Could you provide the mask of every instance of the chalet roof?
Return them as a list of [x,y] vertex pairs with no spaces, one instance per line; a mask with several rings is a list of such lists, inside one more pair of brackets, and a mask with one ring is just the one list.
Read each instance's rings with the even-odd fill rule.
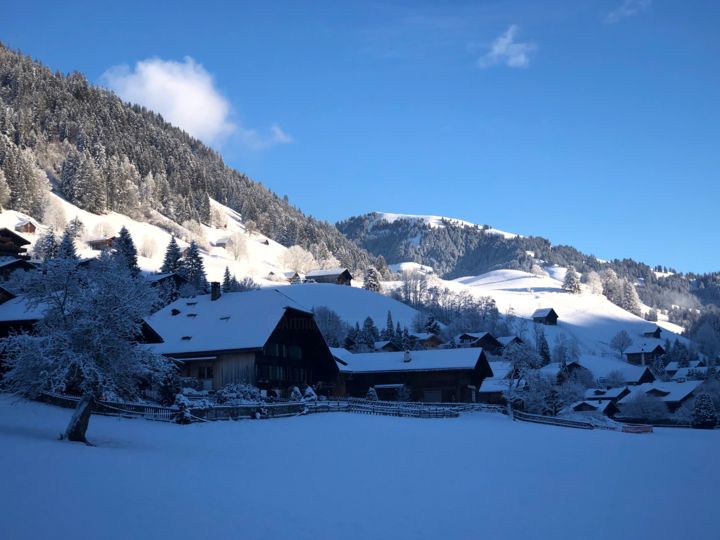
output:
[[[148,282],[153,283],[161,281],[170,278],[176,277],[186,281],[186,280],[183,276],[179,274],[174,272],[170,272],[170,273],[148,274],[145,275],[145,278]],[[90,260],[96,260],[95,258]]]
[[[384,352],[362,353],[345,355],[341,353],[341,359],[349,365],[340,367],[341,371],[357,373],[392,372],[425,371],[461,370],[471,370],[475,368],[480,360],[483,353],[482,349],[474,348],[466,348],[462,349],[447,349],[410,351],[410,361],[405,362],[405,352]],[[333,349],[333,354],[336,354],[336,349]]]
[[318,269],[310,271],[306,275],[307,278],[321,277],[326,276],[338,276],[345,272],[349,272],[348,268],[332,268],[330,269]]
[[9,237],[15,241],[18,245],[22,246],[30,244],[31,242],[22,236],[18,234],[14,231],[8,228],[0,228],[0,236],[5,236]]
[[553,308],[540,308],[542,309],[538,309],[532,314],[532,318],[542,318],[547,317],[551,313],[555,313],[556,316],[557,314]]
[[594,401],[590,401],[584,400],[576,402],[569,406],[570,409],[575,410],[580,406],[584,405],[590,408],[594,409],[595,412],[600,412],[604,413],[607,408],[613,406],[612,402],[608,401],[600,401],[602,402]]
[[157,352],[169,355],[208,351],[259,349],[263,347],[288,308],[310,314],[310,312],[276,289],[268,288],[245,292],[223,293],[219,299],[212,301],[210,295],[199,295],[194,297],[178,299],[146,319],[147,323],[163,338],[164,343],[151,346]]
[[476,333],[470,332],[463,332],[463,333],[456,335],[454,339],[459,340],[464,336],[470,336],[470,337],[475,339],[476,340],[480,339],[488,335],[492,335],[488,332],[480,332]]
[[330,348],[331,353],[337,362],[345,366],[349,365],[349,358],[354,355],[348,350],[344,348]]
[[623,392],[625,392],[626,388],[625,385],[621,387],[611,388],[606,389],[598,388],[593,388],[587,389],[584,395],[585,399],[596,400],[605,400],[618,399]]
[[392,342],[388,340],[383,340],[381,341],[374,342],[374,349],[380,349],[390,343]]
[[0,322],[23,321],[36,321],[42,318],[46,310],[46,305],[31,306],[25,296],[17,296],[0,305]]
[[687,379],[692,376],[696,373],[700,374],[704,376],[707,372],[708,368],[706,367],[701,367],[693,367],[679,368],[672,376],[672,380],[683,379]]
[[[555,376],[559,375],[562,370],[562,364],[559,362],[552,362],[540,368],[538,371],[543,374],[549,376]],[[569,367],[574,365],[580,367],[586,367],[577,362],[567,362],[565,366]]]
[[438,339],[439,341],[443,341],[440,337],[435,334],[428,332],[411,332],[410,331],[409,336],[416,338],[418,340],[422,341],[434,338]]
[[26,217],[24,218],[20,218],[18,222],[16,223],[15,227],[21,227],[27,224],[31,224],[35,226],[35,227],[39,227],[39,225],[37,221],[30,217]]
[[665,352],[663,347],[658,342],[650,341],[648,342],[642,342],[638,344],[634,344],[629,347],[625,350],[625,354],[635,354],[650,353],[655,352],[658,348],[663,352],[659,353],[662,354]]
[[704,381],[668,382],[662,382],[656,381],[652,383],[646,383],[633,387],[629,387],[630,393],[617,402],[623,404],[631,400],[640,393],[655,395],[664,402],[675,403],[682,401],[695,391]]
[[489,364],[493,373],[493,377],[484,379],[478,392],[502,392],[508,389],[508,380],[512,370],[512,365],[506,361],[491,361]]
[[30,261],[23,259],[19,259],[12,257],[2,257],[0,260],[0,268],[12,265],[19,264],[22,266],[30,266],[35,267]]
[[[676,371],[680,369],[686,369],[680,367],[679,362],[675,361],[670,361],[665,367],[665,371]],[[701,367],[702,361],[698,360],[688,362],[687,368],[694,368]]]
[[637,384],[649,369],[647,366],[641,366],[630,364],[626,361],[615,358],[605,357],[590,357],[583,359],[582,363],[584,367],[588,368],[596,378],[606,378],[613,372],[617,372],[622,375],[626,384]]

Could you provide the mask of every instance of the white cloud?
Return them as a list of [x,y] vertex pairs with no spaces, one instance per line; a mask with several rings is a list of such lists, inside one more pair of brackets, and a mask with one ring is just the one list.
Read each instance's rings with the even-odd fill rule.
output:
[[181,128],[191,135],[209,144],[220,144],[232,136],[237,138],[241,145],[250,150],[262,150],[274,145],[292,142],[292,138],[275,125],[265,134],[231,121],[231,104],[216,88],[212,77],[203,66],[190,57],[185,57],[182,62],[152,58],[140,61],[131,69],[126,65],[112,67],[102,75],[101,80],[124,100],[142,105],[160,114],[169,122]]
[[623,19],[630,17],[646,10],[652,5],[652,0],[624,0],[623,4],[612,11],[605,17],[605,22],[610,24],[618,22]]
[[519,28],[515,25],[511,25],[507,30],[493,42],[488,52],[478,60],[478,66],[482,68],[488,68],[500,64],[504,64],[509,67],[514,68],[524,68],[529,65],[530,55],[537,48],[535,44],[530,42],[516,42],[515,39]]

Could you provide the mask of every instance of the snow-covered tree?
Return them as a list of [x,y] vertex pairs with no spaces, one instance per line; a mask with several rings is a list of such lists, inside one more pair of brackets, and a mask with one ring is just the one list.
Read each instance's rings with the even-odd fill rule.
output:
[[635,287],[632,282],[626,280],[623,284],[623,295],[621,307],[627,311],[638,316],[641,316],[640,300]]
[[428,318],[424,328],[424,332],[430,333],[435,335],[439,335],[441,331],[440,325],[432,314]]
[[204,291],[207,287],[207,281],[205,273],[204,264],[197,243],[193,240],[190,244],[187,256],[182,261],[179,272],[188,282],[192,286],[198,291]]
[[695,401],[693,409],[691,422],[693,427],[698,428],[705,428],[712,429],[718,424],[718,416],[711,396],[708,392],[703,392],[698,395]]
[[227,245],[227,249],[236,261],[244,258],[247,256],[248,250],[246,237],[242,233],[236,232],[228,239]]
[[391,311],[388,310],[385,329],[381,333],[381,338],[388,341],[393,339],[395,334],[394,324]]
[[579,294],[581,291],[580,278],[574,267],[570,266],[567,270],[565,276],[563,284],[563,289],[574,294]]
[[365,399],[369,401],[378,401],[378,398],[377,393],[375,388],[371,386],[370,388],[369,386]]
[[6,208],[11,198],[11,194],[10,189],[7,182],[4,171],[0,168],[0,208]]
[[641,392],[638,392],[635,396],[622,403],[621,410],[622,416],[632,419],[638,420],[651,421],[661,420],[667,418],[668,414],[668,409],[664,402],[658,397]]
[[622,358],[625,351],[633,342],[631,337],[625,330],[621,330],[613,337],[609,345],[618,352],[620,358]]
[[539,324],[535,324],[534,327],[535,331],[536,345],[536,350],[542,361],[542,365],[548,365],[551,361],[551,357],[550,348],[547,340],[545,334],[543,326]]
[[63,206],[54,198],[50,198],[50,199],[45,206],[42,218],[43,223],[57,230],[64,230],[67,224],[67,220]]
[[359,337],[359,341],[370,351],[374,350],[374,345],[379,339],[379,331],[376,326],[372,318],[368,316],[364,321],[362,329]]
[[11,391],[33,397],[47,391],[81,395],[82,399],[66,431],[66,438],[84,442],[93,400],[115,396],[130,398],[137,396],[140,383],[147,383],[169,371],[170,364],[146,348],[136,344],[144,317],[150,313],[157,300],[156,292],[141,277],[132,275],[130,271],[107,253],[103,253],[92,269],[82,269],[72,258],[58,258],[45,261],[41,272],[29,273],[23,292],[31,305],[44,310],[45,316],[37,325],[33,334],[17,334],[2,340],[9,370],[3,382]]
[[603,294],[603,285],[602,280],[600,276],[597,272],[593,271],[588,271],[584,276],[586,285],[592,294],[600,295]]
[[365,273],[364,278],[363,288],[369,291],[376,292],[382,292],[382,288],[381,281],[382,278],[380,274],[373,266],[368,267]]
[[298,245],[293,245],[284,252],[282,256],[282,265],[288,270],[301,273],[306,273],[318,266],[312,254],[300,246]]
[[144,257],[149,258],[153,258],[156,252],[157,248],[157,243],[152,237],[146,236],[143,240],[140,250],[140,254]]
[[554,361],[559,363],[562,365],[577,361],[579,357],[579,346],[577,341],[574,337],[563,334],[557,334],[552,352],[552,357]]
[[322,334],[329,346],[334,347],[339,347],[343,345],[344,338],[347,334],[349,329],[347,324],[343,322],[339,315],[334,311],[324,306],[316,306],[313,310],[315,320]]
[[182,255],[181,251],[174,236],[173,235],[166,249],[166,251],[161,269],[161,273],[172,273],[179,272],[182,265],[181,261]]
[[78,258],[73,237],[67,229],[66,229],[59,244],[57,252],[57,257],[64,259],[77,260]]
[[508,389],[507,393],[508,401],[511,402],[518,388],[526,379],[530,373],[542,366],[542,360],[536,351],[525,343],[512,343],[503,349],[502,358],[510,364],[510,372],[508,380]]
[[33,248],[33,257],[41,262],[56,257],[58,253],[59,243],[56,237],[55,232],[51,227],[50,229],[38,238]]
[[123,226],[120,231],[118,237],[114,240],[113,245],[114,250],[112,256],[118,260],[122,264],[127,267],[132,274],[136,276],[139,275],[140,271],[137,260],[137,251],[131,236],[127,228]]
[[617,305],[621,305],[623,297],[623,283],[618,277],[615,271],[609,268],[600,273],[603,286],[603,294],[613,303]]

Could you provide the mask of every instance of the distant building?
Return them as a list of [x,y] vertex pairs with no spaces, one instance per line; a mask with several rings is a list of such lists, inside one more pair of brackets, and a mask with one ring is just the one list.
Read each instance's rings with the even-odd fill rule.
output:
[[532,315],[533,322],[546,325],[556,325],[559,317],[553,308],[543,308],[535,311]]
[[667,352],[664,349],[661,345],[652,343],[642,343],[637,345],[633,345],[626,350],[624,354],[625,354],[628,362],[632,364],[645,366],[647,365],[651,365]]
[[329,283],[341,285],[351,285],[352,276],[348,269],[344,268],[335,268],[331,269],[318,269],[307,273],[305,277],[307,281],[319,283]]
[[420,347],[424,349],[434,349],[443,345],[445,341],[437,335],[429,332],[422,333],[412,332],[408,334],[413,348]]
[[374,350],[380,352],[398,352],[402,349],[392,341],[385,340],[387,341],[379,341],[374,343]]
[[23,219],[17,223],[14,227],[15,231],[23,233],[32,234],[36,233],[37,226],[36,222],[29,218],[27,219]]
[[638,385],[630,388],[630,393],[617,401],[618,405],[622,411],[624,405],[640,394],[657,397],[667,406],[670,413],[675,412],[683,404],[693,397],[698,389],[703,383],[703,381],[671,382],[663,382],[655,381],[655,382]]
[[493,335],[488,332],[472,333],[467,332],[458,335],[453,338],[459,347],[467,347],[482,348],[489,354],[495,355],[502,352],[503,345]]
[[106,237],[95,239],[85,241],[91,249],[97,251],[103,251],[112,249],[116,237]]
[[653,330],[649,331],[643,332],[643,336],[647,338],[660,339],[662,330],[660,327],[656,326]]
[[496,339],[502,345],[503,349],[511,344],[520,345],[525,343],[523,339],[518,336],[503,336]]

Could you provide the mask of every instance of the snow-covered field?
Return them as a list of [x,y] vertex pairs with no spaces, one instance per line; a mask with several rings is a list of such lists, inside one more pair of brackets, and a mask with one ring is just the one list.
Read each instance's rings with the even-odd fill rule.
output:
[[182,426],[139,420],[92,417],[89,436],[98,446],[90,447],[55,440],[72,411],[0,396],[0,459],[4,470],[0,484],[0,537],[14,540],[67,538],[84,539],[202,538],[295,539],[481,539],[639,539],[712,538],[717,528],[715,511],[720,469],[713,466],[720,446],[720,431],[658,429],[649,436],[600,431],[584,431],[512,422],[502,416],[482,413],[441,420],[411,419],[333,413],[262,421],[223,422]]

